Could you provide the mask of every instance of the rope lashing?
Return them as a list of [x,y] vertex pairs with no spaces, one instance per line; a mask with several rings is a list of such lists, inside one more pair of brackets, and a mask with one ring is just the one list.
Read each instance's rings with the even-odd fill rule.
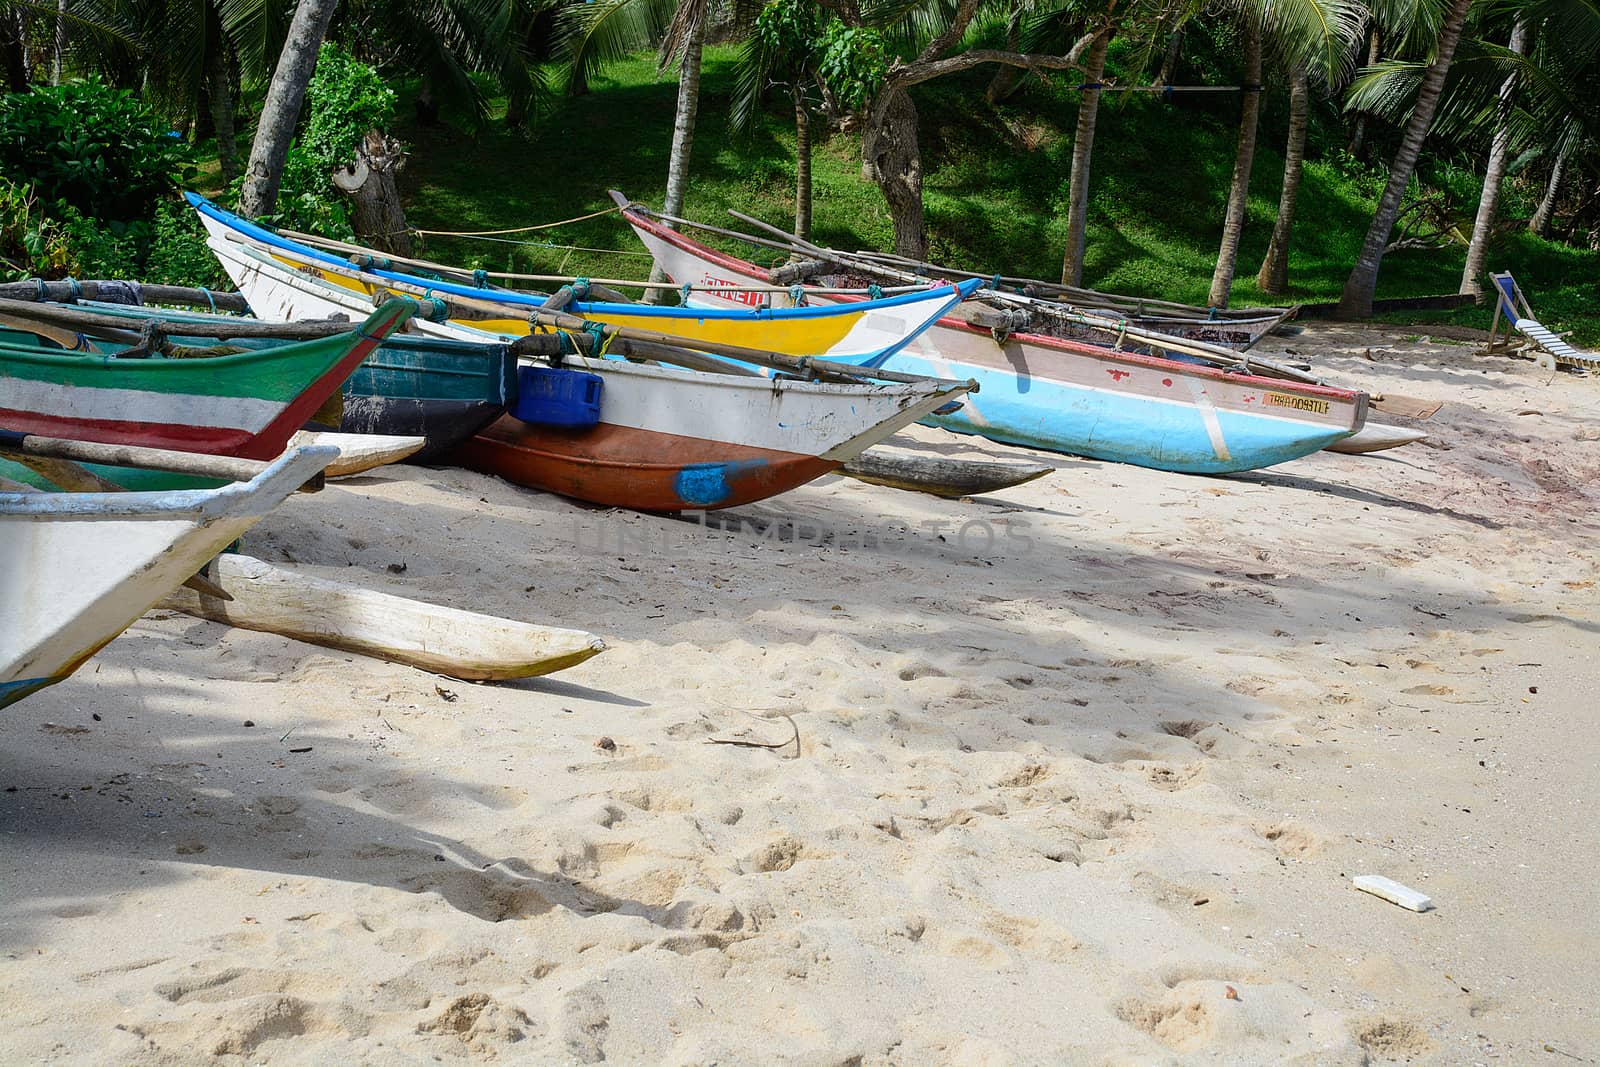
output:
[[575,277],[570,286],[573,293],[573,298],[580,301],[587,300],[591,293],[592,287],[590,280],[585,277]]
[[680,296],[683,304],[687,306],[692,292],[692,287],[689,283],[685,283],[680,290]]
[[870,299],[877,300],[883,298],[881,286],[876,283],[872,283],[868,285],[868,295]]
[[472,279],[475,287],[481,289],[487,289],[490,287],[488,273],[485,269],[479,268],[472,271]]
[[78,281],[72,276],[68,276],[65,280],[69,287],[70,296],[69,301],[74,302],[82,298],[83,294],[82,288]]
[[45,302],[48,298],[48,289],[45,280],[41,277],[36,277],[32,279],[37,288],[37,300]]
[[211,291],[207,288],[202,287],[200,291],[204,294],[212,314],[219,313]]
[[431,296],[424,296],[419,301],[425,321],[438,323],[449,321],[449,308],[447,302],[439,297]]
[[801,308],[807,306],[806,292],[803,286],[799,284],[790,285],[789,294],[793,308]]

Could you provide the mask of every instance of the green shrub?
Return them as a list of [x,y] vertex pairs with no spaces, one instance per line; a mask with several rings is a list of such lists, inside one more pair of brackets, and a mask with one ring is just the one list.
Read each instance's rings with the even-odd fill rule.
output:
[[86,217],[130,222],[150,218],[159,199],[194,173],[188,145],[169,131],[171,127],[130,92],[116,89],[92,77],[51,87],[42,85],[30,92],[8,94],[0,102],[0,175],[33,187],[38,198],[47,204],[64,203]]
[[206,244],[204,228],[195,212],[182,200],[168,199],[161,202],[154,219],[148,253],[141,276],[142,280],[153,283],[195,286],[216,289],[232,289],[232,284],[215,256]]
[[316,69],[308,88],[306,119],[300,135],[292,145],[286,161],[276,211],[270,222],[343,240],[353,238],[346,199],[331,183],[332,170],[354,160],[361,140],[369,130],[386,128],[394,119],[396,96],[373,68],[357,60],[337,45],[326,42],[320,49]]

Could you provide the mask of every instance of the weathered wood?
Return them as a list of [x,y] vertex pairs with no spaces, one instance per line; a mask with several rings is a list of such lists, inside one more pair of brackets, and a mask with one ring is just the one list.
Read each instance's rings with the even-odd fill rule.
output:
[[1017,464],[868,451],[842,465],[841,473],[867,483],[887,486],[902,490],[923,492],[950,499],[994,492],[1026,483],[1052,473],[1056,468],[1039,464]]
[[397,187],[396,175],[403,166],[406,154],[399,142],[377,130],[368,130],[357,149],[354,163],[335,168],[332,174],[332,183],[350,198],[353,231],[374,248],[387,254],[409,255],[412,250],[411,239]]
[[549,674],[582,662],[606,649],[602,639],[583,631],[535,625],[427,603],[284,570],[246,556],[223,555],[202,573],[235,598],[227,603],[183,589],[169,596],[161,606],[240,628],[274,633],[298,640],[413,666],[428,671],[473,681],[504,680]]
[[1324,450],[1344,454],[1367,454],[1402,446],[1422,440],[1428,436],[1427,432],[1385,424],[1368,422],[1356,433],[1325,448]]
[[[351,332],[359,324],[343,320],[310,320],[293,323],[271,323],[251,318],[235,318],[218,316],[203,323],[176,319],[164,323],[165,332],[173,336],[201,335],[225,340],[235,338],[268,338],[290,340],[311,340]],[[0,315],[15,323],[36,323],[119,340],[138,336],[138,331],[129,329],[130,319],[121,316],[69,305],[29,302],[0,297]],[[158,313],[150,322],[162,322]]]
[[1369,396],[1369,406],[1392,416],[1424,420],[1432,417],[1442,406],[1444,402],[1388,393]]
[[34,435],[0,433],[0,452],[25,462],[31,457],[115,466],[136,467],[173,473],[235,481],[248,481],[267,469],[268,463],[250,460],[135,446],[74,441]]
[[325,477],[342,477],[361,473],[386,465],[399,462],[419,451],[428,443],[425,437],[301,430],[290,439],[290,448],[308,445],[329,445],[339,448],[339,457],[331,462],[325,470]]
[[0,284],[0,298],[29,301],[68,302],[77,299],[98,300],[111,293],[109,288],[115,286],[115,295],[121,296],[130,284],[136,284],[143,304],[174,304],[227,312],[247,313],[251,310],[242,294],[235,292],[222,292],[198,288],[153,284],[88,280],[73,282],[31,280]]

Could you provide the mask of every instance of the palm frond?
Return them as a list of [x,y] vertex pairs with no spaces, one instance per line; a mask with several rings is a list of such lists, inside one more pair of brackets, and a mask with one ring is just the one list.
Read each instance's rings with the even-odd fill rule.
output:
[[661,38],[674,10],[672,0],[597,0],[592,3],[573,4],[563,8],[558,18],[558,52],[568,63],[567,93],[577,95],[587,91],[589,81],[602,64],[621,60],[656,44]]

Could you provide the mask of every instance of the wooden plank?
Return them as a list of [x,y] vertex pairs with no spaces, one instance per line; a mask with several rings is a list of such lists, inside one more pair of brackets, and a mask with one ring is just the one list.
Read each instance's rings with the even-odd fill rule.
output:
[[1026,483],[1052,473],[1056,468],[1038,464],[1018,464],[869,451],[844,464],[840,472],[863,482],[952,499],[994,492]]
[[1368,421],[1357,433],[1328,446],[1323,450],[1345,454],[1367,454],[1399,447],[1422,440],[1429,435],[1425,432],[1413,429]]
[[514,679],[548,674],[580,663],[606,649],[602,639],[584,631],[536,625],[432,604],[300,574],[242,555],[223,555],[201,573],[235,598],[228,603],[185,589],[172,593],[161,606],[236,627],[273,633],[314,644],[404,664],[451,677],[477,681]]
[[269,464],[260,461],[133,446],[74,441],[29,434],[25,435],[0,431],[0,452],[26,462],[29,457],[150,469],[173,473],[237,481],[248,481],[265,471]]
[[330,445],[338,448],[341,455],[325,468],[325,477],[342,477],[361,473],[386,465],[399,462],[419,451],[428,443],[426,437],[301,430],[296,432],[289,444],[290,448],[306,445]]

